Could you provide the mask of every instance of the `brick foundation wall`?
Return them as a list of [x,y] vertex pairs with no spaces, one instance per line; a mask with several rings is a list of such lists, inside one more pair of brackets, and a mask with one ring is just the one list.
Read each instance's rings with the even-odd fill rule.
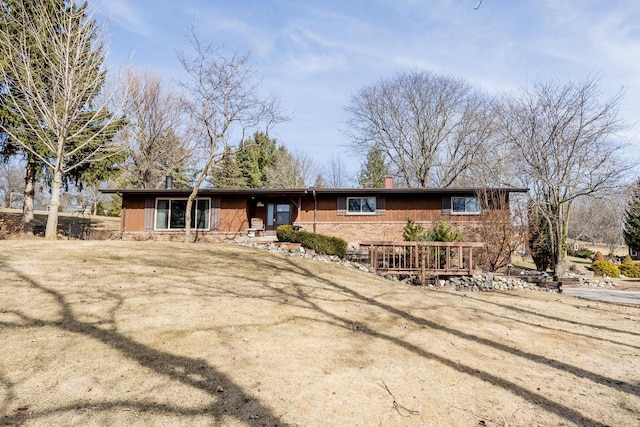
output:
[[[184,241],[184,232],[177,232],[173,231],[169,232],[155,231],[147,231],[143,232],[126,232],[122,233],[122,240],[129,241],[144,241],[148,240],[159,241]],[[210,243],[224,242],[232,240],[246,234],[247,233],[219,232],[197,232],[192,231],[192,236],[197,235],[197,242],[212,242]]]
[[[364,241],[403,241],[403,229],[406,225],[406,221],[398,221],[396,222],[365,222],[351,223],[329,222],[320,222],[316,223],[316,233],[343,238],[348,242],[353,244]],[[464,241],[477,241],[475,230],[477,223],[473,222],[466,222],[462,223],[448,222],[453,228],[462,232]],[[305,231],[313,232],[313,222],[299,222],[298,225],[302,226]],[[433,228],[438,222],[418,222],[426,229]]]

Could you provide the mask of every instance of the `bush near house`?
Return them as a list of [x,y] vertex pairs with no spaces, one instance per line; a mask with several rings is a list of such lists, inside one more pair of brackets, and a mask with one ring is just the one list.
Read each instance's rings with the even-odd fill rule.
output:
[[585,259],[593,257],[595,254],[595,252],[587,248],[579,248],[578,250],[574,251],[568,251],[569,255]]
[[447,222],[441,219],[438,224],[431,229],[425,230],[422,225],[416,223],[408,217],[407,223],[403,229],[403,237],[404,241],[427,241],[450,242],[458,242],[462,241],[463,237],[461,232],[452,228]]
[[294,230],[291,225],[282,225],[277,228],[277,237],[279,241],[283,242],[300,243],[304,248],[314,250],[316,253],[324,255],[334,255],[345,258],[347,250],[347,243],[344,239],[302,231]]
[[605,275],[609,277],[616,278],[620,276],[620,269],[610,261],[602,259],[603,260],[597,260],[593,261],[591,265],[591,269],[593,270],[596,275],[605,276]]
[[636,265],[628,254],[624,259],[619,267],[620,272],[625,276],[631,278],[636,278],[640,277],[640,268],[637,264]]

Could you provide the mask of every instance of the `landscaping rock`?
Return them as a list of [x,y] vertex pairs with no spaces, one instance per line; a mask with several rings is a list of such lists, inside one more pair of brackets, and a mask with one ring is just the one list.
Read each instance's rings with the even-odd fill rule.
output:
[[[493,273],[487,273],[468,276],[455,276],[445,279],[439,279],[432,284],[428,283],[424,284],[429,287],[453,289],[457,291],[496,291],[527,290],[551,292],[562,292],[558,286],[547,286],[545,282],[539,280],[540,273],[535,274],[524,274],[516,276],[500,276]],[[339,258],[335,256],[318,255],[312,250],[301,247],[290,248],[274,243],[262,243],[237,241],[232,243],[273,251],[294,257],[299,257],[325,263],[334,263],[374,274],[375,270],[369,265]],[[585,277],[572,273],[568,273],[569,278],[577,278],[580,286],[589,287],[612,287],[616,284],[609,278],[603,278],[599,280],[593,277]],[[399,276],[381,272],[377,275],[388,280],[400,281],[405,284],[422,285],[418,277],[414,276]],[[538,280],[541,284],[531,283],[526,280]]]

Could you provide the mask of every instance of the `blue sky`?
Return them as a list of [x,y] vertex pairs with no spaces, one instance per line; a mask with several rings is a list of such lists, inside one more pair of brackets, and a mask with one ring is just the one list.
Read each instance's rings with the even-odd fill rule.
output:
[[640,3],[636,0],[484,0],[477,11],[479,0],[335,0],[322,1],[265,0],[95,0],[99,19],[108,18],[109,64],[114,67],[126,65],[153,70],[170,80],[184,78],[175,51],[189,51],[185,35],[190,19],[201,39],[241,51],[249,51],[259,73],[263,78],[262,91],[279,95],[283,108],[293,116],[291,120],[276,127],[271,134],[292,150],[305,153],[322,166],[331,158],[342,158],[351,170],[356,171],[361,163],[346,148],[344,109],[351,95],[363,87],[401,71],[426,70],[458,77],[491,94],[513,90],[529,81],[540,79],[583,79],[594,74],[600,74],[602,89],[610,95],[624,88],[621,116],[631,125],[626,134],[636,158],[640,152]]

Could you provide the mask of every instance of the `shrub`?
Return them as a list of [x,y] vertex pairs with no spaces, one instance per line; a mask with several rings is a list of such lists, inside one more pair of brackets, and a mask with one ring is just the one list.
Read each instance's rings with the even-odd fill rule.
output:
[[300,243],[304,248],[314,250],[316,253],[324,255],[334,255],[345,258],[347,250],[347,242],[343,239],[336,237],[329,236],[302,231],[295,231],[291,225],[282,225],[277,228],[277,236],[279,241],[285,242]]
[[597,260],[592,262],[591,267],[596,275],[606,276],[616,278],[620,276],[620,270],[614,264],[607,260],[601,259],[603,260]]
[[437,225],[426,233],[426,238],[431,241],[450,242],[460,242],[463,238],[462,234],[459,230],[455,230],[445,221],[441,219]]
[[295,235],[295,231],[291,225],[282,225],[277,227],[276,233],[278,240],[278,241],[285,242],[293,242],[294,237]]
[[571,252],[570,255],[581,258],[585,258],[585,259],[593,257],[595,254],[595,252],[587,248],[581,248],[579,249]]
[[600,251],[597,251],[594,255],[592,259],[592,261],[601,261],[605,260],[604,256],[603,255]]
[[425,230],[421,224],[417,224],[412,220],[408,217],[407,223],[403,229],[403,241],[422,241],[426,240],[425,237]]
[[404,241],[428,241],[451,242],[457,242],[462,241],[463,237],[461,232],[452,228],[447,222],[441,219],[438,224],[429,230],[424,230],[423,226],[414,222],[414,221],[408,218],[407,223],[403,229],[403,237]]
[[7,238],[9,234],[8,229],[8,227],[3,219],[0,218],[0,240],[3,240]]
[[620,272],[625,276],[631,278],[636,278],[640,277],[640,267],[636,264],[635,264],[628,254],[624,259],[619,267]]

